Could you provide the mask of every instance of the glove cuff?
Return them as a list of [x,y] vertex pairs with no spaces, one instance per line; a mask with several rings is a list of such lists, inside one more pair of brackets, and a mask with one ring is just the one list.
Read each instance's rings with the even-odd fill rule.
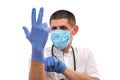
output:
[[66,66],[63,62],[60,70],[58,71],[61,71],[57,73],[62,73],[66,70]]
[[44,63],[44,54],[42,49],[42,51],[34,48],[32,48],[32,59],[38,62]]

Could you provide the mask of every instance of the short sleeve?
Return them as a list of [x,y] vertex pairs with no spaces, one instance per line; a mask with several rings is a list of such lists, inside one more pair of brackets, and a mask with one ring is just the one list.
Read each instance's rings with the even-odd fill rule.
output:
[[98,77],[99,79],[99,73],[96,62],[94,56],[90,50],[88,50],[88,55],[86,59],[86,62],[85,73],[93,77]]

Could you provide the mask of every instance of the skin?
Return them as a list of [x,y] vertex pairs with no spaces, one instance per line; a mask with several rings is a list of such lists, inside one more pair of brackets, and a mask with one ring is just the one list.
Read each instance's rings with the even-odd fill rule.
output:
[[31,66],[29,74],[29,80],[46,80],[46,76],[44,66],[44,64],[36,61],[32,59],[31,62]]
[[[70,47],[71,47],[72,39],[73,41],[73,36],[77,33],[79,28],[78,27],[77,25],[71,26],[68,24],[68,20],[66,19],[54,19],[56,20],[51,20],[51,31],[55,30],[56,29],[69,30],[70,31],[71,41],[68,46],[64,49],[63,50],[62,49],[63,53],[67,53]],[[95,77],[92,77],[88,75],[75,71],[67,67],[67,69],[63,72],[63,76],[64,75],[70,80],[101,80]]]
[[63,72],[63,76],[64,75],[70,80],[101,80],[99,78],[93,77],[90,76],[79,72],[73,70],[67,67],[67,69]]

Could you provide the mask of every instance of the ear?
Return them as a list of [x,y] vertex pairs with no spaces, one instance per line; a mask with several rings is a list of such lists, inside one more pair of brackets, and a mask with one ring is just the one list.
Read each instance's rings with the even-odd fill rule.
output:
[[76,24],[73,28],[73,30],[72,34],[74,35],[78,32],[79,28]]

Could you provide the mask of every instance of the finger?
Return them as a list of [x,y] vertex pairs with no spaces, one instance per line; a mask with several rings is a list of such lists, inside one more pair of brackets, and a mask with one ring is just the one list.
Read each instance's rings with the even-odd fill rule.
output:
[[45,57],[44,62],[45,66],[45,70],[47,70],[47,59]]
[[48,32],[50,32],[50,26],[49,28],[47,23],[42,23],[44,24],[40,27],[44,27],[42,28],[44,29]]
[[53,67],[54,65],[52,57],[50,57],[50,71],[52,72],[53,71]]
[[31,19],[32,17],[31,21],[32,19],[31,23],[32,21],[32,27],[35,27],[36,21],[36,9],[34,8],[33,7],[32,12]]
[[41,24],[42,22],[43,17],[44,9],[42,6],[39,11],[38,17],[37,24]]
[[23,29],[25,33],[26,37],[28,37],[29,33],[28,29],[24,26],[23,25]]
[[47,32],[51,33],[50,32],[50,27],[47,27]]
[[46,60],[46,64],[44,65],[46,65],[46,69],[48,72],[51,71],[50,60],[49,59],[51,58],[47,58]]

